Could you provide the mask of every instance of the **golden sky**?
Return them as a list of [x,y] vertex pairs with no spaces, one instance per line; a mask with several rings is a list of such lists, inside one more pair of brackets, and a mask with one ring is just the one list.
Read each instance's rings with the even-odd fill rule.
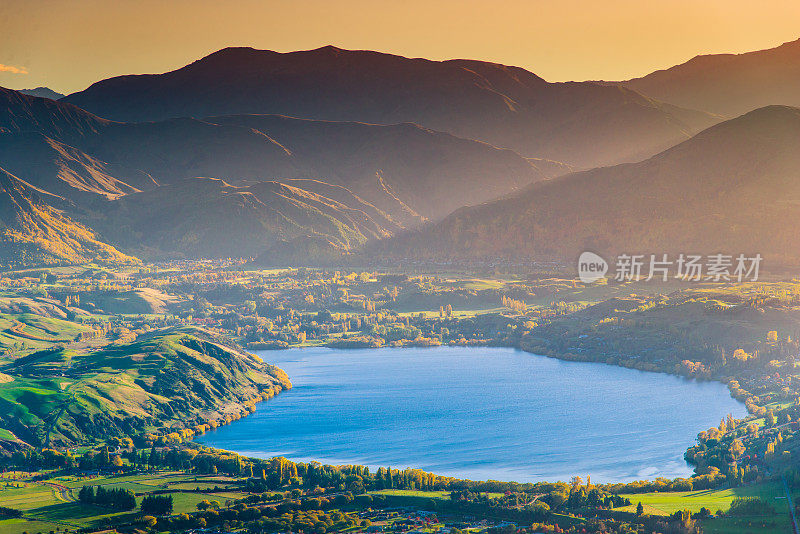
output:
[[550,81],[598,79],[626,79],[680,63],[702,53],[742,52],[767,48],[800,38],[800,3],[796,0],[459,0],[0,0],[0,86],[19,88],[45,85],[64,93],[80,90],[100,79],[127,73],[155,73],[175,69],[224,46],[243,46],[284,51],[314,48],[328,44],[351,49],[370,49],[429,59],[471,58],[522,66]]

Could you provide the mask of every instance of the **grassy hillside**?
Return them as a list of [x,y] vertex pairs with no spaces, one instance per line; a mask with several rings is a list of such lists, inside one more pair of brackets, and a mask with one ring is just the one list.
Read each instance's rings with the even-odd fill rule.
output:
[[292,386],[281,370],[263,363],[253,356],[216,343],[201,331],[168,329],[141,336],[133,343],[110,345],[99,350],[84,353],[57,347],[32,353],[5,363],[0,370],[6,378],[0,385],[0,427],[26,443],[39,446],[48,443],[66,445],[118,435],[140,433],[152,428],[177,424],[181,428],[190,423],[238,417],[252,409],[253,403]]
[[785,497],[783,485],[779,482],[769,482],[762,485],[755,485],[743,487],[696,491],[639,493],[622,495],[630,500],[633,504],[619,509],[624,511],[635,512],[637,503],[642,502],[646,513],[654,515],[669,515],[681,510],[689,510],[694,513],[699,512],[704,507],[712,512],[728,510],[732,501],[736,498],[758,497],[774,505],[788,522],[789,518],[784,512],[786,505],[785,501],[778,500]]
[[56,344],[68,343],[74,340],[77,335],[88,330],[88,328],[71,321],[29,313],[8,314],[0,312],[0,348],[8,352],[13,352],[49,348]]

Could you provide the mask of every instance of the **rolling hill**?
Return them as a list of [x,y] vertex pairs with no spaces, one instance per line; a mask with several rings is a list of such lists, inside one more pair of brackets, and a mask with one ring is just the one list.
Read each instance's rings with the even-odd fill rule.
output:
[[368,51],[350,51],[328,46],[319,49],[285,54],[249,48],[226,48],[177,70],[163,74],[121,76],[97,82],[85,90],[61,99],[108,119],[135,122],[218,115],[275,114],[311,119],[389,124],[412,122],[428,128],[514,150],[525,156],[547,158],[581,167],[639,160],[677,143],[718,120],[710,115],[656,102],[628,89],[589,82],[552,84],[521,68],[470,60],[430,61]]
[[761,253],[770,264],[800,264],[800,237],[795,230],[800,213],[800,108],[769,106],[712,127],[685,142],[644,161],[569,174],[535,185],[501,200],[459,210],[440,223],[413,234],[375,245],[374,254],[442,259],[454,258],[575,261],[580,253],[588,249],[609,257],[624,253],[749,254]]
[[731,117],[768,105],[800,106],[800,39],[771,49],[735,54],[699,55],[687,62],[664,70],[660,70],[643,77],[621,82],[624,86],[649,96],[675,105],[704,110]]
[[221,344],[206,332],[192,328],[161,330],[142,335],[133,343],[111,345],[92,352],[78,352],[57,347],[32,353],[3,366],[2,371],[9,380],[0,383],[0,427],[21,441],[35,447],[49,443],[66,446],[84,442],[88,439],[127,435],[177,423],[182,427],[212,421],[223,423],[247,413],[254,403],[292,387],[285,373],[253,356]]

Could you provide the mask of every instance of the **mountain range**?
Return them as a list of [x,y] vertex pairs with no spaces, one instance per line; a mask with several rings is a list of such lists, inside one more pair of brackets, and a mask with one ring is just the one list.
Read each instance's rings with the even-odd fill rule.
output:
[[248,48],[226,48],[177,70],[163,74],[122,76],[104,80],[62,99],[107,119],[135,122],[232,114],[274,114],[333,121],[354,121],[378,124],[410,123],[513,150],[524,156],[551,159],[582,168],[641,159],[683,140],[719,120],[715,116],[654,101],[626,88],[587,82],[551,83],[521,68],[470,60],[431,61],[369,51],[351,51],[328,46],[314,50],[284,53]]
[[[324,248],[340,253],[372,239],[387,237],[403,229],[415,228],[427,220],[438,220],[461,206],[483,202],[561,172],[568,167],[557,162],[524,158],[512,151],[409,124],[378,125],[299,119],[281,116],[222,116],[202,119],[182,118],[140,123],[124,123],[102,119],[75,106],[3,89],[0,93],[0,164],[9,172],[23,177],[33,186],[50,194],[50,204],[74,219],[90,225],[128,249],[149,257],[167,254],[256,256],[271,246],[311,236]],[[162,199],[171,198],[174,205],[164,206]],[[216,219],[194,215],[217,213]],[[226,238],[221,228],[230,228]]]
[[[774,49],[734,57],[710,56],[697,60],[701,65],[736,64],[737,68],[673,69],[628,82],[550,83],[521,68],[468,60],[433,61],[331,47],[287,54],[243,48],[226,48],[170,73],[110,78],[57,101],[0,88],[0,166],[3,170],[3,264],[98,260],[120,262],[181,257],[256,257],[261,264],[325,262],[364,251],[369,257],[451,259],[571,260],[584,249],[611,255],[628,252],[759,252],[782,264],[800,260],[792,226],[798,210],[798,109],[769,105],[752,111],[749,103],[775,100],[791,86],[797,42]],[[783,74],[762,75],[759,98],[725,100],[755,76],[730,74],[760,62]],[[699,80],[728,71],[730,91]],[[723,121],[738,105],[749,113]]]
[[769,105],[715,126],[678,145],[644,161],[573,173],[535,184],[504,199],[460,209],[441,222],[387,244],[377,243],[372,253],[440,260],[464,259],[495,260],[500,259],[574,262],[583,251],[592,251],[608,258],[623,254],[698,254],[761,255],[773,265],[796,264],[800,256],[800,237],[795,228],[800,216],[800,108]]

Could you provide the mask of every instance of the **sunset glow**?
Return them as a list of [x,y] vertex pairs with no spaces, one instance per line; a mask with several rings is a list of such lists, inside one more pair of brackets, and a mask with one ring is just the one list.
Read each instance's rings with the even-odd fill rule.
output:
[[768,0],[758,3],[736,0],[645,2],[630,0],[552,2],[540,0],[506,0],[498,2],[409,0],[404,2],[349,0],[330,2],[321,0],[205,2],[143,0],[139,2],[8,0],[0,4],[0,64],[25,67],[30,74],[22,75],[0,70],[0,85],[15,88],[45,85],[65,93],[81,90],[96,80],[120,74],[161,72],[179,67],[210,52],[228,46],[244,46],[281,51],[309,49],[330,44],[349,49],[367,49],[433,59],[470,58],[521,66],[551,81],[598,79],[615,80],[635,77],[688,60],[699,53],[734,53],[768,48],[799,38],[800,4],[787,0]]

